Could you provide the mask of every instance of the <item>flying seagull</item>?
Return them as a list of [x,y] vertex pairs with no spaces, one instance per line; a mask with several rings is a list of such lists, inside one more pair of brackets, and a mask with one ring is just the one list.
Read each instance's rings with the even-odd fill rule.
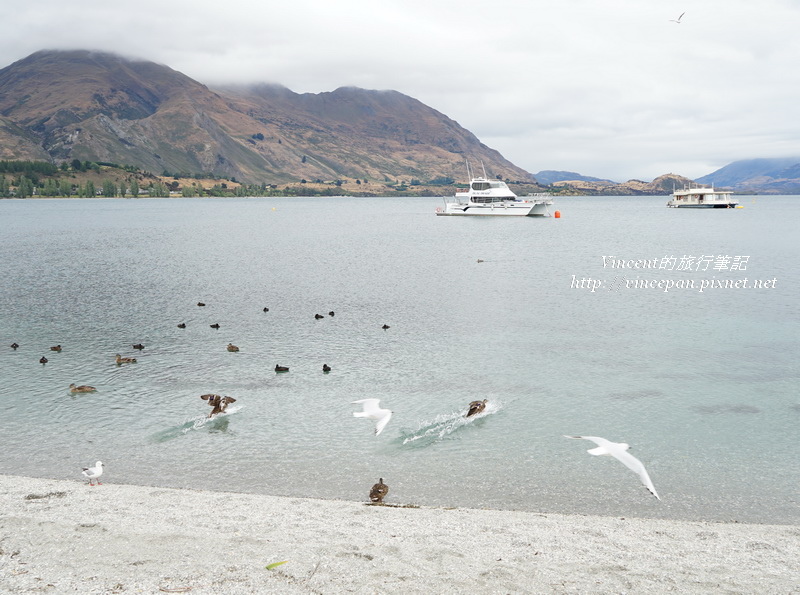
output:
[[82,474],[89,480],[89,485],[94,485],[93,481],[96,480],[98,485],[102,485],[98,478],[103,474],[103,464],[101,461],[97,461],[95,466],[90,468],[83,468]]
[[678,19],[670,19],[670,22],[675,22],[679,24],[681,23],[682,16],[683,17],[685,14],[685,12],[678,17]]
[[590,440],[598,445],[596,448],[590,449],[586,452],[593,455],[609,455],[614,457],[638,475],[641,481],[650,492],[658,499],[660,499],[650,478],[643,464],[636,458],[626,451],[631,447],[625,443],[615,443],[600,437],[586,436],[573,436],[565,435],[566,438]]
[[352,413],[354,417],[361,417],[376,420],[375,435],[379,435],[388,423],[393,412],[387,409],[383,409],[378,406],[379,399],[371,398],[351,402],[354,404],[362,403],[364,411]]

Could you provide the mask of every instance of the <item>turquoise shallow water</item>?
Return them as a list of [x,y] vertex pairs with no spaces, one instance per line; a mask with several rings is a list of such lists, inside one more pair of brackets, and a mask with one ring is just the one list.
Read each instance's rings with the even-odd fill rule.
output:
[[[646,198],[568,198],[556,200],[562,218],[508,220],[435,217],[441,199],[204,199],[0,201],[0,346],[2,473],[78,479],[81,466],[104,460],[107,481],[361,500],[380,476],[392,488],[387,502],[654,517],[800,523],[798,442],[800,354],[797,227],[800,203],[796,197],[745,197],[742,209],[703,211],[665,208],[666,197]],[[563,434],[594,435],[629,443],[648,469],[662,500],[651,497],[631,472],[612,459],[588,456],[591,443],[564,439]],[[375,438],[369,421],[353,418],[351,401],[375,396],[395,413],[385,431]],[[238,399],[229,415],[205,423],[209,408],[198,396],[212,391]],[[604,255],[627,261],[658,259],[658,269],[604,268]],[[485,415],[467,421],[461,416],[470,400],[486,398],[490,401]],[[70,395],[71,383],[96,385],[96,394]],[[139,358],[137,364],[115,366],[115,353]],[[662,290],[667,281],[695,288]],[[275,364],[290,366],[288,374],[275,374]],[[241,347],[239,354],[225,351],[229,341]]]

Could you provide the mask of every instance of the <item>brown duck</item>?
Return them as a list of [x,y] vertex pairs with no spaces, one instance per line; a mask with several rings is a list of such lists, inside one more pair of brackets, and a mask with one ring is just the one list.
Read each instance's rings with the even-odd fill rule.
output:
[[382,478],[380,478],[378,483],[374,484],[371,489],[369,495],[371,502],[378,503],[382,504],[384,497],[388,494],[389,490],[388,485],[384,484]]
[[85,393],[94,392],[97,390],[95,387],[87,385],[82,385],[78,386],[73,383],[69,387],[71,393]]
[[202,400],[207,400],[209,405],[213,407],[212,412],[207,416],[210,418],[225,411],[229,403],[236,402],[236,399],[228,396],[223,397],[217,394],[205,394],[200,397]]
[[468,411],[465,417],[470,417],[484,411],[488,400],[485,399],[481,401],[474,401],[470,403],[468,407]]

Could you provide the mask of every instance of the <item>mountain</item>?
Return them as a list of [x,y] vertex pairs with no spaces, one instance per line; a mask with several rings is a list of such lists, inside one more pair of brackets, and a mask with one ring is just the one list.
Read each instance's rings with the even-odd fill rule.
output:
[[755,192],[777,194],[800,194],[800,156],[791,158],[767,158],[742,160],[731,163],[708,175],[698,178],[697,182],[704,184],[711,184],[718,187],[727,187],[739,192]]
[[554,182],[553,187],[561,189],[561,194],[595,196],[627,196],[650,195],[667,195],[672,193],[675,188],[681,188],[694,182],[682,176],[670,173],[658,177],[651,182],[646,182],[639,180],[631,180],[621,183],[617,183],[604,180],[595,181],[589,180],[567,180]]
[[374,91],[348,87],[321,94],[298,94],[278,85],[226,86],[213,89],[166,66],[99,51],[39,51],[0,70],[0,160],[25,159],[59,162],[77,160],[134,165],[153,173],[209,173],[253,183],[281,183],[290,181],[349,178],[393,181],[398,179],[427,181],[444,178],[465,180],[465,160],[483,164],[493,177],[535,183],[533,176],[502,157],[453,120],[413,98],[395,91]]
[[595,182],[614,183],[610,180],[587,176],[582,175],[578,173],[568,171],[544,170],[533,175],[539,183],[548,185],[556,182],[569,181]]

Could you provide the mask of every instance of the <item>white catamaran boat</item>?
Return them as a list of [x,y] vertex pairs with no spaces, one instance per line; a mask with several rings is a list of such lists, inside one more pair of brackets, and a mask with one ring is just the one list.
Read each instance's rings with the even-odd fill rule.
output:
[[448,216],[549,216],[547,206],[553,204],[549,195],[542,193],[519,198],[508,187],[503,181],[487,179],[485,172],[483,177],[474,177],[468,165],[468,174],[471,179],[469,187],[464,190],[457,190],[453,198],[444,197],[444,206],[436,209],[436,215]]
[[681,190],[674,190],[671,199],[667,204],[668,207],[684,208],[733,208],[737,206],[739,202],[732,198],[732,191],[715,190],[713,186],[702,188],[685,188]]

